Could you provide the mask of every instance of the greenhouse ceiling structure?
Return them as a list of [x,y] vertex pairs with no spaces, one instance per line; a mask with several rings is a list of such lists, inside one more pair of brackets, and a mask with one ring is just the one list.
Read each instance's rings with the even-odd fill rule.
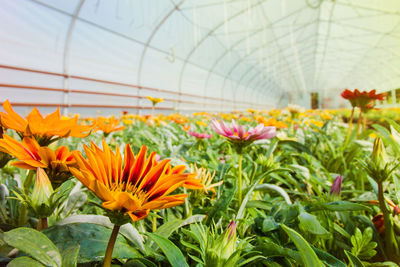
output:
[[230,111],[250,108],[263,109],[286,106],[289,102],[310,107],[310,94],[314,92],[327,107],[334,108],[341,106],[340,100],[331,101],[333,95],[338,95],[344,88],[383,91],[393,90],[400,87],[400,1],[396,0],[116,0],[5,0],[0,9],[0,77],[1,103],[8,99],[22,112],[29,111],[33,105],[49,111],[56,106],[62,107],[64,113],[101,114],[119,113],[123,110],[147,113],[151,106],[146,96],[161,97],[166,100],[157,107],[161,111]]

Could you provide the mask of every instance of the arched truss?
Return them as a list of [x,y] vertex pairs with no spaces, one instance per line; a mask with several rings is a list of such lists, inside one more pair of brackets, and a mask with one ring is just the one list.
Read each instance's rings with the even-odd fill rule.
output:
[[[377,89],[383,91],[400,87],[400,6],[398,0],[388,0],[379,4],[371,0],[315,0],[208,0],[200,1],[192,0],[124,1],[75,0],[71,1],[15,0],[15,3],[7,3],[4,12],[12,15],[16,7],[30,9],[35,6],[44,14],[46,10],[55,18],[59,16],[70,18],[64,34],[60,60],[64,94],[63,103],[65,107],[72,106],[71,89],[77,82],[70,83],[71,76],[79,76],[80,72],[78,61],[93,67],[92,75],[81,75],[96,78],[106,76],[109,81],[130,85],[128,90],[136,96],[138,108],[144,103],[143,96],[150,94],[162,95],[170,101],[170,108],[187,108],[197,101],[197,109],[207,110],[212,107],[223,110],[243,109],[254,104],[261,108],[267,104],[275,106],[287,99],[290,94],[297,96],[315,91],[343,88]],[[105,37],[104,42],[111,40],[109,46],[92,39],[100,35]],[[0,37],[11,46],[14,41],[0,32]],[[1,59],[0,65],[14,60],[11,53],[8,58]],[[128,59],[117,57],[115,53],[124,54]],[[117,51],[119,46],[127,51]],[[101,58],[102,50],[107,57]],[[37,51],[37,47],[32,46],[32,51]],[[28,66],[32,67],[34,63],[29,61]]]

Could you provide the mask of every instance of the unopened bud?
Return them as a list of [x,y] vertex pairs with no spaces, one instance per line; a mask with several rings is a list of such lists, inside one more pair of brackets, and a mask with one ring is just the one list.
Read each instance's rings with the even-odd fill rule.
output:
[[388,161],[388,155],[387,155],[385,147],[381,139],[382,138],[377,137],[374,142],[373,150],[372,155],[372,160],[379,166],[384,168]]
[[54,191],[52,187],[51,183],[45,171],[41,168],[37,168],[35,182],[31,198],[31,200],[34,206],[39,207],[41,207],[44,203],[44,205],[49,206],[50,205],[49,200]]
[[342,184],[343,177],[340,175],[338,176],[337,176],[333,182],[331,187],[330,190],[330,195],[336,194],[334,195],[340,195]]

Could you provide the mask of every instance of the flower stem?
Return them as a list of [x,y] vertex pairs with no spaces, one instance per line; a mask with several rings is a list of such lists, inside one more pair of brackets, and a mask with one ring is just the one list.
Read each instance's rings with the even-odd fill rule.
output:
[[348,127],[348,129],[344,145],[345,148],[348,142],[352,131],[353,125],[353,120],[355,108],[353,106],[349,120]]
[[[27,220],[27,214],[28,210],[27,209],[27,205],[23,203],[22,202],[20,208],[19,212],[18,225],[21,227],[25,225]],[[33,170],[29,170],[25,179],[23,186],[24,190],[24,194],[28,195],[29,193],[32,182],[33,182],[34,172]]]
[[397,254],[398,250],[394,233],[393,225],[393,221],[391,215],[390,209],[387,206],[386,201],[384,196],[383,183],[384,182],[380,181],[378,183],[378,198],[381,211],[383,213],[385,230],[385,247],[386,255],[390,257],[391,258],[396,257],[395,253],[396,251]]
[[40,231],[44,229],[48,228],[48,222],[47,217],[43,217],[45,218],[39,218],[38,224],[37,226],[37,230]]
[[111,234],[106,251],[104,260],[104,264],[103,267],[110,267],[111,265],[112,255],[114,247],[118,234],[120,227],[119,225],[114,225],[114,227]]
[[239,206],[241,205],[242,201],[242,158],[243,158],[242,154],[239,154],[238,171],[238,194]]
[[155,232],[157,229],[157,218],[155,213],[152,219],[152,232]]
[[360,109],[359,117],[357,123],[357,138],[359,137],[360,133],[360,126],[362,123],[362,110]]

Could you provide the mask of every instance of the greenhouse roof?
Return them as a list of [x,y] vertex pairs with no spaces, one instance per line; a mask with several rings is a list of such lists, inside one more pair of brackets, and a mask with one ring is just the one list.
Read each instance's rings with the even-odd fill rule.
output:
[[[106,1],[94,0],[16,0],[3,2],[0,11],[0,31],[0,73],[2,96],[15,102],[44,104],[60,103],[67,107],[96,107],[96,103],[106,108],[112,98],[122,107],[141,107],[145,101],[144,96],[150,95],[165,97],[164,107],[186,110],[215,109],[231,110],[250,107],[265,108],[285,105],[290,102],[309,106],[309,92],[324,92],[324,95],[346,88],[385,91],[400,87],[400,2],[396,0],[226,0],[131,0]],[[41,90],[35,87],[51,88],[60,90]],[[111,95],[99,95],[95,92],[107,93]],[[131,93],[134,100],[125,97]]]

